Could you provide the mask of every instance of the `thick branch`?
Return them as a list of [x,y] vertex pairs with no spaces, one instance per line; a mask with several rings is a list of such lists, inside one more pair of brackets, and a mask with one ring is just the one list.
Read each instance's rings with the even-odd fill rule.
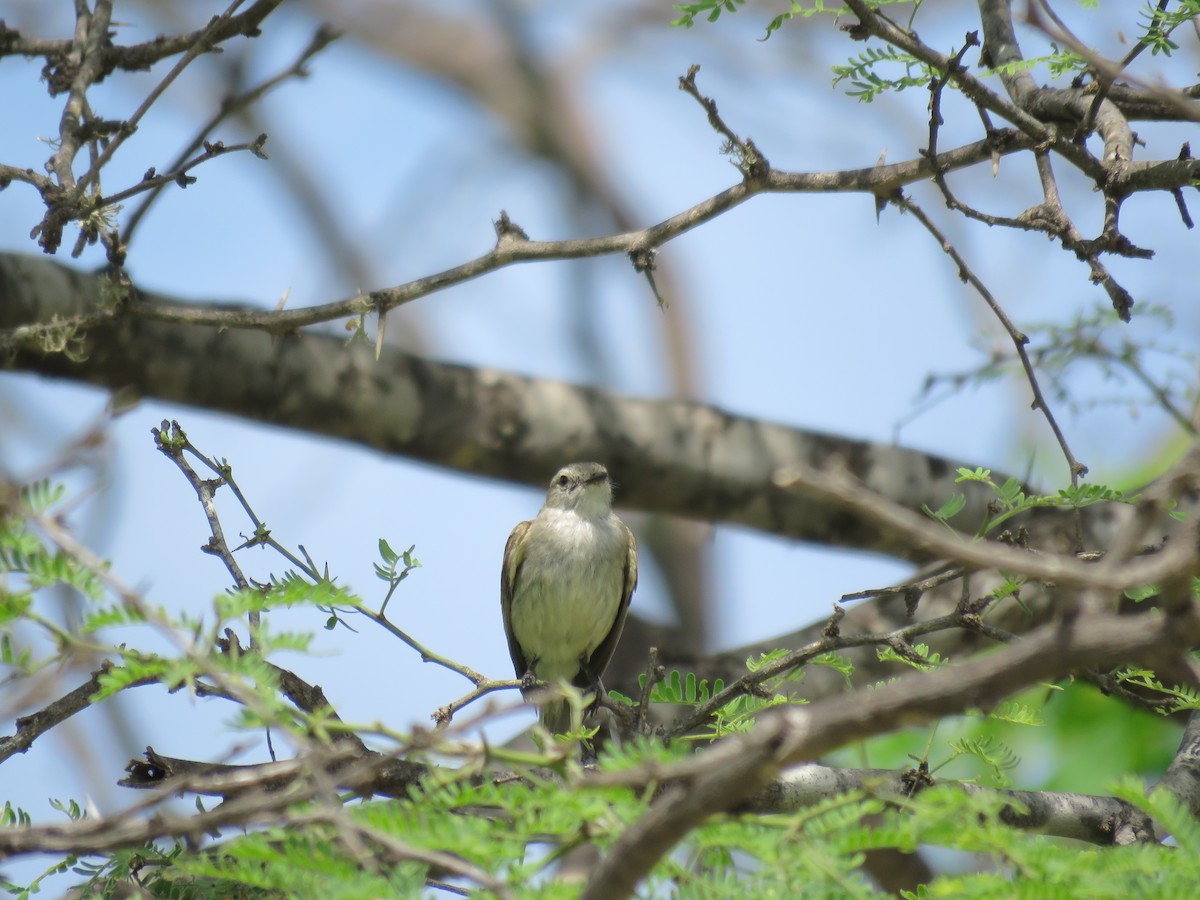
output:
[[[1149,836],[1155,834],[1149,817],[1124,801],[1111,797],[1064,792],[1006,790],[945,781],[940,784],[951,785],[967,793],[981,793],[1003,797],[1011,804],[1001,809],[1000,817],[1007,825],[1036,833],[1071,838],[1103,846],[1112,846],[1115,821],[1136,822],[1139,832]],[[749,799],[739,811],[762,813],[794,812],[843,794],[859,791],[885,799],[903,798],[913,795],[913,782],[908,773],[887,770],[843,769],[808,763],[787,769],[759,794]]]
[[1193,711],[1190,716],[1175,757],[1155,790],[1165,790],[1176,796],[1194,817],[1200,816],[1200,712]]
[[[1019,65],[1024,61],[1013,28],[1010,0],[980,0],[981,21],[984,31],[984,56],[988,64],[997,67],[1011,97],[1022,109],[1041,120],[1081,123],[1089,119],[1095,97],[1079,89],[1046,88],[1038,86],[1029,72]],[[1094,127],[1104,140],[1103,161],[1107,164],[1132,160],[1134,136],[1119,108],[1109,100],[1103,100],[1093,117]]]
[[[950,493],[974,485],[954,486],[955,462],[886,445],[854,441],[741,417],[699,403],[633,398],[549,380],[434,362],[385,347],[378,363],[371,349],[317,333],[278,341],[261,332],[231,331],[136,320],[115,320],[79,337],[70,356],[16,349],[7,360],[15,368],[139,393],[340,438],[399,455],[536,486],[566,458],[603,458],[622,485],[620,500],[633,508],[738,524],[799,539],[910,557],[908,536],[885,532],[854,514],[773,485],[775,471],[797,460],[819,467],[837,458],[855,479],[909,508],[941,504]],[[0,329],[101,310],[102,280],[38,258],[0,255]],[[988,496],[968,490],[969,507],[960,515],[966,529],[981,521]],[[158,307],[174,303],[163,296],[149,298]],[[201,366],[207,374],[203,380],[191,377]]]

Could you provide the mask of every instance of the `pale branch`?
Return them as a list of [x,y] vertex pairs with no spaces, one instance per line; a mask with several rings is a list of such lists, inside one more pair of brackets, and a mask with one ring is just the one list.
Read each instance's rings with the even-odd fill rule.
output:
[[1144,841],[1155,840],[1155,830],[1149,816],[1122,800],[1113,797],[1054,791],[1028,791],[994,788],[946,780],[924,782],[909,771],[833,768],[813,763],[806,763],[786,769],[764,789],[735,810],[740,813],[766,814],[795,812],[841,795],[859,792],[891,802],[897,802],[936,785],[948,785],[969,794],[981,794],[1005,799],[1006,804],[999,812],[1000,822],[1024,831],[1078,840],[1102,846],[1113,846],[1117,822],[1130,824]]
[[[863,0],[846,0],[846,4],[859,19],[859,23],[845,28],[853,39],[860,39],[875,36],[915,57],[938,72],[948,72],[964,95],[982,109],[995,113],[1010,122],[1037,144],[1049,146],[1069,160],[1088,176],[1099,182],[1105,178],[1105,168],[1083,147],[1077,146],[1067,136],[1059,135],[1055,129],[991,89],[983,82],[961,67],[952,71],[949,57],[934,50],[920,41],[914,33],[895,25],[891,20],[875,11]],[[988,46],[985,39],[984,50],[986,56]]]
[[980,0],[980,16],[984,34],[984,60],[997,69],[1008,93],[1016,104],[1039,119],[1083,123],[1089,121],[1104,142],[1103,166],[1114,169],[1133,158],[1134,134],[1118,107],[1110,101],[1101,100],[1095,113],[1091,112],[1095,99],[1079,89],[1048,88],[1038,85],[1031,74],[1021,65],[1024,59],[1017,41],[1012,19],[1011,0]]
[[337,744],[312,744],[302,755],[292,759],[240,765],[199,761],[166,756],[147,746],[144,759],[132,759],[125,768],[126,776],[117,782],[120,786],[134,789],[160,791],[149,803],[154,803],[171,796],[186,793],[225,797],[263,790],[276,790],[304,779],[310,771],[317,767],[339,788],[367,795],[403,797],[429,773],[429,766],[363,748],[361,742],[345,742]]
[[161,426],[150,429],[157,448],[178,467],[195,492],[203,510],[210,529],[210,540],[200,548],[206,553],[217,556],[225,565],[238,589],[252,590],[251,582],[242,571],[225,539],[215,501],[216,491],[225,483],[223,479],[202,479],[188,463],[184,456],[184,450],[187,444],[186,436],[175,422],[174,428],[164,420]]
[[[213,305],[181,305],[156,303],[149,295],[141,295],[121,311],[132,317],[183,324],[262,330],[282,336],[309,325],[345,318],[384,313],[428,295],[518,263],[586,258],[614,254],[641,255],[711,220],[760,193],[807,193],[858,192],[887,197],[902,185],[931,177],[935,165],[944,172],[991,159],[993,155],[1034,148],[1034,142],[1005,130],[986,139],[943,154],[932,160],[924,158],[882,166],[822,173],[788,173],[772,169],[729,188],[668,219],[640,230],[596,238],[541,241],[530,240],[509,232],[487,253],[454,267],[389,288],[379,289],[338,301],[292,309],[224,308]],[[1177,186],[1178,179],[1166,184],[1164,173],[1187,180],[1200,178],[1200,160],[1175,160],[1132,164],[1123,183],[1127,192]]]
[[1187,119],[1194,119],[1200,114],[1194,109],[1195,101],[1200,100],[1200,83],[1181,88],[1157,88],[1154,93],[1148,95],[1146,91],[1126,84],[1115,83],[1108,89],[1107,96],[1116,103],[1127,119],[1146,121],[1177,121],[1181,118],[1180,109],[1187,109]]
[[495,690],[509,685],[497,683],[467,666],[456,662],[429,649],[396,625],[381,613],[377,613],[361,604],[354,607],[355,611],[390,633],[417,653],[420,657],[422,662],[435,664],[454,672],[469,680],[477,688],[487,685],[494,685],[488,690]]
[[875,599],[898,595],[904,598],[906,610],[909,616],[914,614],[922,596],[928,591],[964,577],[966,571],[961,567],[947,562],[935,567],[933,571],[920,577],[907,580],[901,584],[881,588],[867,589],[843,594],[840,598],[842,602],[865,599]]
[[1200,711],[1193,710],[1189,716],[1177,751],[1164,775],[1154,787],[1153,791],[1166,791],[1178,798],[1193,817],[1200,817]]
[[1172,543],[1156,555],[1130,561],[1121,555],[1094,563],[1082,561],[1071,555],[1019,549],[997,541],[972,541],[948,531],[942,526],[857,484],[843,472],[829,468],[817,470],[798,463],[780,470],[775,481],[782,487],[822,498],[856,511],[885,531],[906,534],[908,539],[931,555],[955,561],[969,569],[998,569],[1053,583],[1060,587],[1101,590],[1110,593],[1155,583],[1175,571],[1194,555],[1194,548],[1186,538]]
[[[1117,77],[1122,77],[1144,97],[1155,101],[1171,109],[1171,119],[1200,121],[1200,110],[1184,92],[1174,91],[1124,74],[1129,64],[1149,45],[1139,39],[1120,61],[1113,61],[1101,56],[1080,40],[1044,0],[1027,5],[1026,22],[1039,30],[1055,43],[1064,45],[1087,62],[1096,80],[1097,88],[1089,95],[1077,88],[1062,92],[1070,103],[1072,115],[1078,115],[1081,100],[1089,104],[1086,113],[1080,120],[1080,133],[1085,134],[1094,127],[1099,131],[1105,118],[1111,119],[1124,118],[1126,114],[1120,105],[1109,100],[1109,93]],[[1169,0],[1159,0],[1158,9],[1160,13],[1167,7]],[[994,4],[988,3],[988,11],[993,17],[997,14],[990,9]],[[1011,8],[1007,13],[1011,29]],[[1051,20],[1052,26],[1047,24],[1043,15]]]
[[646,734],[649,730],[647,719],[649,708],[649,699],[654,686],[665,677],[666,671],[664,667],[659,664],[659,651],[657,647],[650,647],[647,656],[646,668],[643,673],[640,696],[638,700],[636,730],[638,734]]
[[637,885],[686,833],[697,827],[714,812],[727,809],[769,784],[769,767],[776,750],[770,743],[759,742],[742,748],[744,754],[740,765],[715,766],[688,785],[676,783],[663,788],[649,809],[612,844],[590,874],[579,900],[615,900],[632,896]]
[[441,730],[447,728],[457,712],[484,696],[497,691],[520,689],[524,686],[521,680],[512,679],[502,680],[485,679],[476,683],[475,687],[466,694],[438,708],[431,716],[435,723],[435,728]]
[[75,38],[68,55],[76,64],[69,83],[67,100],[60,117],[57,150],[46,163],[46,170],[51,173],[59,189],[66,192],[75,192],[76,182],[73,167],[74,160],[86,140],[84,124],[88,111],[87,91],[101,76],[101,48],[109,39],[109,26],[114,0],[98,0],[91,11],[84,5],[76,6],[77,18]]

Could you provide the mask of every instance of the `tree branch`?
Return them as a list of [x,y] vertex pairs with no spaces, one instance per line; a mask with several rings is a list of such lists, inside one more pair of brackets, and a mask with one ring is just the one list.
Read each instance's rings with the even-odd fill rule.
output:
[[[737,416],[715,407],[685,401],[632,398],[560,382],[430,361],[385,346],[378,363],[371,348],[316,333],[279,341],[259,332],[186,327],[134,319],[115,319],[82,335],[56,335],[73,348],[70,355],[10,347],[8,360],[14,368],[120,389],[345,439],[386,452],[539,487],[564,457],[605,459],[622,486],[620,502],[631,508],[739,524],[799,539],[911,557],[907,535],[886,532],[837,507],[774,486],[775,471],[798,459],[817,466],[840,457],[853,477],[908,507],[939,506],[951,492],[966,489],[968,504],[961,517],[967,529],[983,519],[990,493],[976,485],[954,486],[956,462],[883,444],[855,441]],[[64,319],[104,308],[105,280],[38,258],[0,254],[0,328]],[[205,361],[208,379],[189,378],[187,360]],[[161,307],[177,302],[156,295],[148,300]],[[349,389],[356,402],[343,402]]]
[[[727,809],[767,784],[780,768],[811,760],[838,747],[899,726],[919,724],[976,707],[987,708],[1034,683],[1056,680],[1084,667],[1106,667],[1139,659],[1151,667],[1164,656],[1189,651],[1200,639],[1200,617],[1193,608],[1133,630],[1123,616],[1101,615],[1044,625],[1020,641],[992,654],[932,672],[909,676],[857,696],[852,704],[833,697],[807,706],[790,706],[763,714],[753,732],[720,741],[686,761],[593,775],[594,784],[641,786],[660,784],[665,787],[646,815],[626,831],[593,872],[584,897],[625,896],[684,835],[710,815]],[[1187,575],[1199,565],[1190,559]]]

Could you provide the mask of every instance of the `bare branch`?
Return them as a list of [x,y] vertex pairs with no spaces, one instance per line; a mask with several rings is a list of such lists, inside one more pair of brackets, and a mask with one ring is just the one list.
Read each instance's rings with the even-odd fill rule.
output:
[[901,193],[892,200],[902,209],[913,214],[926,229],[939,243],[944,252],[952,259],[957,267],[960,279],[970,284],[990,308],[1010,337],[1024,369],[1027,381],[1033,392],[1032,408],[1041,411],[1048,423],[1068,463],[1071,483],[1077,486],[1079,477],[1086,474],[1089,469],[1075,458],[1057,421],[1043,395],[1031,362],[1025,348],[1028,343],[1028,337],[1017,329],[992,294],[966,263],[959,252],[921,208]]

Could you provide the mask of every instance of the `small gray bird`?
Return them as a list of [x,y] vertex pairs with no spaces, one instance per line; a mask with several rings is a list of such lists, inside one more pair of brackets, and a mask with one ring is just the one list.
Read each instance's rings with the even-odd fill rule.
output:
[[[517,678],[553,683],[561,678],[579,687],[596,690],[617,645],[637,578],[637,550],[634,535],[611,509],[612,485],[605,467],[597,462],[570,463],[554,474],[543,506],[534,520],[519,523],[510,534],[504,553],[501,588],[502,613],[508,644]],[[569,707],[564,700],[542,705],[539,715],[543,725],[554,734],[568,730],[570,722]]]

